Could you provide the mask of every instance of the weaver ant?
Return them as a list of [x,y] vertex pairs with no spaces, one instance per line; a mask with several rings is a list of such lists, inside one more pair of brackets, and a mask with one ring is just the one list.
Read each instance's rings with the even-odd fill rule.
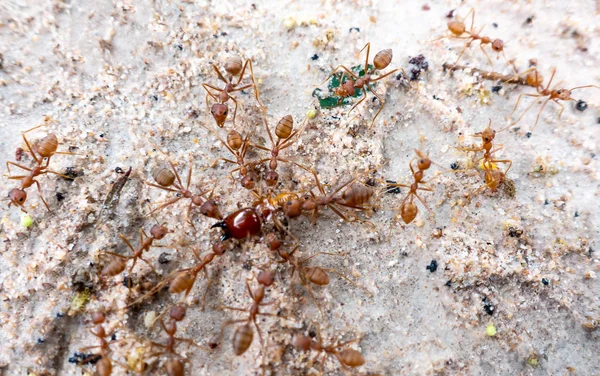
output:
[[[559,88],[561,89],[550,89],[556,70],[554,67],[548,83],[544,88],[540,80],[540,85],[536,87],[537,94],[530,94],[528,93],[520,94],[509,117],[510,118],[516,110],[520,101],[524,95],[537,98],[548,97],[541,106],[533,126],[530,132],[534,129],[538,122],[542,112],[549,101],[552,101],[562,107],[558,114],[559,121],[564,110],[564,106],[558,101],[577,101],[571,97],[571,93],[573,90],[591,87],[600,89],[600,86],[594,85],[589,85],[579,86],[569,89]],[[523,112],[516,121],[510,124],[507,128],[511,127],[519,122],[522,118],[532,107],[537,101],[533,101]],[[534,70],[535,74],[537,74],[537,70]]]
[[410,190],[402,202],[399,212],[394,218],[390,227],[394,225],[399,215],[405,223],[408,224],[414,220],[418,213],[418,207],[413,201],[415,196],[432,215],[433,213],[422,198],[418,195],[417,191],[420,190],[432,192],[432,188],[422,185],[426,183],[423,179],[425,171],[430,168],[432,162],[426,154],[416,149],[415,150],[417,157],[416,172],[413,166],[414,157],[409,163],[409,165],[413,178],[413,183],[410,185],[395,183],[385,183],[390,187],[405,187],[410,189]]
[[[187,208],[186,215],[186,221],[193,226],[193,224],[190,219],[190,212],[193,205],[200,207],[201,214],[210,218],[218,219],[222,218],[216,202],[212,197],[213,190],[206,190],[194,195],[189,189],[191,182],[193,166],[193,161],[190,157],[190,163],[187,181],[185,187],[172,161],[163,153],[167,159],[171,169],[163,167],[155,167],[152,171],[152,177],[157,184],[146,182],[147,185],[167,191],[177,193],[177,197],[170,200],[151,211],[151,214],[168,206],[175,203],[183,198],[190,199],[190,203]],[[210,192],[209,198],[205,200],[204,195]]]
[[[321,373],[323,374],[324,365],[326,358],[332,356],[336,358],[344,371],[348,373],[349,369],[361,366],[366,362],[363,356],[359,351],[347,347],[348,345],[359,341],[361,338],[357,338],[339,343],[334,343],[327,345],[323,344],[322,338],[319,326],[315,324],[316,332],[316,340],[310,339],[312,338],[301,333],[295,334],[292,340],[292,344],[297,350],[306,351],[312,350],[323,354],[320,362],[321,366]],[[341,350],[337,349],[344,348]]]
[[258,315],[266,316],[279,317],[278,315],[269,313],[260,312],[260,306],[272,305],[276,301],[272,301],[267,303],[263,302],[265,294],[265,287],[271,286],[274,280],[274,276],[269,271],[261,271],[256,279],[259,283],[258,288],[253,291],[250,286],[248,280],[246,280],[246,286],[249,294],[253,301],[252,305],[247,309],[235,308],[237,307],[222,306],[221,308],[248,313],[248,317],[244,319],[226,321],[221,328],[221,337],[223,337],[223,332],[226,327],[238,323],[245,323],[236,328],[232,341],[234,353],[239,356],[246,352],[252,343],[254,334],[251,324],[254,324],[257,330],[261,344],[264,342],[260,328],[257,323],[256,319]]
[[[486,185],[479,189],[478,191],[487,187],[494,191],[496,190],[505,177],[512,165],[512,161],[507,159],[494,159],[493,154],[503,149],[503,145],[499,144],[496,144],[494,149],[493,141],[497,132],[491,128],[491,120],[490,120],[486,129],[473,135],[475,137],[481,137],[483,143],[478,147],[461,147],[459,150],[471,152],[484,152],[483,156],[475,161],[475,165],[482,160],[482,169],[484,172],[484,180]],[[496,167],[495,163],[504,163],[508,164],[507,169],[503,172]]]
[[370,129],[385,105],[384,99],[373,89],[371,85],[376,82],[397,72],[400,69],[395,69],[389,72],[375,78],[371,77],[379,70],[382,70],[388,67],[391,62],[393,55],[391,49],[386,49],[377,53],[373,59],[373,69],[369,71],[369,63],[370,43],[367,43],[359,53],[367,49],[364,70],[364,75],[360,77],[350,69],[343,65],[336,67],[324,82],[327,81],[341,69],[344,71],[343,75],[349,75],[348,79],[342,83],[336,94],[342,97],[348,97],[354,95],[357,90],[363,90],[363,97],[356,103],[352,107],[348,112],[348,114],[354,110],[359,104],[367,98],[367,89],[377,97],[381,104],[370,125]]
[[105,277],[112,277],[122,273],[125,268],[128,261],[133,259],[133,262],[129,269],[129,273],[131,273],[138,259],[144,262],[152,269],[155,274],[158,274],[152,265],[147,260],[142,257],[144,252],[149,250],[155,240],[161,240],[170,232],[165,226],[159,225],[154,225],[150,231],[150,235],[149,237],[141,227],[139,231],[140,239],[140,244],[137,249],[133,247],[129,241],[123,234],[119,233],[119,237],[125,242],[132,252],[132,256],[126,256],[112,252],[105,251],[105,253],[113,256],[113,258],[102,270],[101,275]]
[[151,342],[151,346],[163,349],[162,351],[150,354],[150,357],[158,356],[166,354],[168,358],[165,364],[166,372],[168,376],[181,376],[185,375],[185,363],[190,361],[174,351],[177,343],[184,342],[194,346],[199,347],[193,340],[185,338],[176,337],[177,329],[177,323],[184,319],[186,312],[186,308],[182,305],[175,305],[170,310],[170,320],[166,325],[161,317],[160,322],[161,327],[168,336],[167,342],[164,345],[156,342]]
[[[96,374],[99,376],[110,376],[112,372],[112,363],[113,361],[128,370],[128,366],[119,362],[109,358],[110,346],[105,338],[110,338],[113,336],[114,332],[107,333],[103,325],[106,320],[105,314],[101,312],[95,312],[92,316],[92,323],[94,324],[93,328],[90,328],[90,333],[99,339],[100,343],[99,345],[85,347],[80,349],[80,351],[85,351],[90,349],[99,348],[100,352],[99,354],[100,358],[96,364]],[[90,362],[91,360],[84,361],[82,363]],[[112,343],[116,342],[118,340],[113,340]],[[87,358],[91,359],[91,357]]]
[[[254,86],[256,99],[260,106],[263,106],[260,101],[252,66],[252,61],[248,58],[242,67],[242,61],[238,56],[227,60],[225,64],[226,77],[222,74],[217,66],[213,62],[212,66],[221,81],[225,82],[225,87],[221,88],[205,83],[201,84],[207,93],[206,98],[206,102],[208,107],[208,96],[212,97],[216,102],[211,106],[211,112],[218,126],[222,128],[226,120],[228,113],[227,101],[230,99],[234,101],[235,105],[233,119],[234,125],[238,104],[237,99],[231,95],[231,93],[244,90]],[[252,83],[247,85],[239,86],[243,78],[246,68],[249,64]],[[233,78],[239,75],[237,82],[234,82]]]

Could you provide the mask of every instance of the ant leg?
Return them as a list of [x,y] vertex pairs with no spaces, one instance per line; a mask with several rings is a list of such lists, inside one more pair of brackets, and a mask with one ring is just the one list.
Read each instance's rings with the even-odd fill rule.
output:
[[[395,69],[383,75],[377,77],[377,78],[370,80],[371,83],[376,82],[386,77],[395,73],[401,69]],[[405,75],[407,74],[404,71]]]
[[63,178],[70,180],[74,180],[74,178],[68,176],[52,170],[43,170],[42,173],[51,173],[62,177]]
[[220,79],[227,84],[230,82],[222,75],[222,74],[217,66],[213,63],[211,63],[212,66],[214,71],[215,71]]
[[556,67],[554,67],[552,71],[552,73],[549,81],[546,87],[546,90],[550,88],[552,82],[556,71]]
[[36,164],[41,165],[43,158],[42,159],[40,155],[40,161],[36,156],[32,146],[31,145],[25,136],[25,133],[30,131],[39,127],[40,126],[36,127],[35,127],[22,133],[22,137],[25,143],[36,163]]
[[479,47],[486,57],[489,63],[491,68],[493,69],[494,66],[492,61],[488,54],[487,53],[484,48],[484,45],[480,43]]
[[373,296],[371,292],[370,292],[365,288],[359,285],[353,281],[351,280],[346,276],[332,268],[320,268],[322,269],[337,275],[364,292],[370,297],[372,298]]
[[349,69],[343,65],[340,65],[338,66],[332,70],[332,73],[322,82],[317,86],[319,86],[326,82],[341,69],[343,70],[350,75],[353,79],[358,80],[359,78],[356,74]]
[[453,65],[454,68],[468,47],[469,47],[470,43],[473,40],[471,36],[471,41],[467,43],[464,47],[460,54],[459,55],[457,59]]
[[264,106],[260,100],[260,94],[257,87],[255,78],[253,70],[253,65],[251,60],[249,58],[247,61],[249,65],[250,69],[251,76],[251,80],[253,84],[255,93],[255,96],[258,103],[261,108],[264,107]]
[[[509,116],[509,118],[513,116],[512,115],[515,111],[516,110],[520,100],[524,96],[536,97],[537,98],[542,97],[542,95],[536,94],[520,94],[513,110]],[[535,99],[523,112],[518,119],[509,126],[509,127],[519,122],[525,114],[526,113],[535,105],[536,101]],[[497,132],[500,132],[502,131],[507,128],[504,128]]]
[[370,51],[370,42],[368,42],[359,53],[360,53],[366,48],[367,50],[365,63],[364,72],[366,75],[368,71],[368,62]]
[[11,161],[7,161],[6,164],[7,170],[10,175],[11,173],[9,165],[13,165],[27,171],[31,171],[33,170],[29,168]]
[[430,213],[431,215],[435,216],[435,215],[431,209],[428,206],[422,198],[416,193],[414,193],[414,196],[417,197],[417,198]]
[[210,277],[206,271],[206,269],[204,269],[206,274],[207,284],[205,288],[205,293],[204,291],[203,298],[202,311],[206,310],[205,309],[207,296],[208,295],[208,291],[211,285],[213,280]]
[[321,306],[316,298],[312,289],[308,283],[307,283],[304,285],[307,290],[313,301],[317,307],[319,311],[321,318],[324,318],[323,311]]
[[370,125],[369,129],[372,129],[373,125],[374,125],[375,121],[383,109],[385,104],[385,102],[381,96],[375,91],[368,85],[366,83],[367,88],[373,93],[375,97],[377,97],[381,104],[379,109],[373,118],[373,119]]
[[504,173],[506,175],[510,169],[512,165],[512,160],[492,160],[489,162],[494,163],[506,163],[509,165]]
[[152,210],[149,214],[150,215],[157,211],[158,211],[180,200],[183,197],[177,197],[173,199],[169,201],[168,201],[164,204]]
[[236,99],[232,96],[230,96],[230,97],[234,103],[235,104],[233,117],[232,120],[232,121],[235,127],[235,121],[238,107],[238,103],[237,99]]
[[262,346],[264,342],[263,339],[262,334],[258,325],[256,321],[256,317],[254,317],[253,320],[254,325],[256,328],[259,336],[259,340],[261,344]]
[[[564,106],[560,103],[559,104],[558,100],[553,100],[555,103],[561,107],[561,109],[558,114],[558,120],[562,119],[561,118],[561,116],[564,110]],[[571,100],[575,101],[574,99]]]
[[544,101],[536,118],[536,120],[533,126],[530,131],[531,132],[534,130],[538,122],[542,112],[550,99],[551,98],[549,98]]
[[367,93],[366,89],[363,88],[363,95],[361,99],[356,103],[351,108],[346,115],[347,117],[354,109],[355,108],[367,98]]
[[171,192],[178,193],[181,191],[170,188],[161,186],[157,184],[146,182],[145,183],[146,185],[157,188],[167,191]]
[[[139,259],[146,263],[156,275],[160,275],[156,270],[151,264],[150,262],[140,256]],[[134,259],[134,263],[135,265],[135,261]],[[133,269],[133,265],[132,268],[130,269]]]
[[134,254],[136,251],[134,247],[133,247],[129,241],[123,234],[119,233],[119,236],[126,244],[131,250]]
[[34,180],[35,185],[36,184],[39,196],[49,212],[52,212],[44,198],[42,194],[41,189],[40,183],[36,180]]
[[575,87],[571,89],[568,90],[571,91],[572,91],[572,90],[585,88],[592,87],[600,89],[600,86],[594,85],[584,85],[586,86],[581,86]]
[[[207,93],[207,100],[209,95],[211,97],[218,102],[219,100],[217,96],[212,93],[209,89],[215,90],[215,91],[219,92],[223,91],[221,89],[216,87],[209,84],[203,83],[202,85],[205,90]],[[208,105],[208,99],[207,102],[207,107]]]

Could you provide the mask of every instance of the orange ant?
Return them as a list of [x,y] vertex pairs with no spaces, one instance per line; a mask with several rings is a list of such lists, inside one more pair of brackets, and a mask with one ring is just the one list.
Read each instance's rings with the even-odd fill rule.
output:
[[[167,159],[170,166],[170,170],[164,167],[155,167],[152,171],[152,175],[154,180],[157,184],[146,182],[147,185],[167,191],[177,193],[177,197],[170,200],[151,211],[151,214],[168,206],[175,203],[183,198],[190,199],[190,203],[187,208],[186,215],[186,221],[194,226],[190,219],[190,212],[193,205],[200,207],[200,213],[205,216],[216,219],[221,219],[222,217],[220,213],[216,202],[212,197],[213,190],[206,190],[194,195],[189,189],[191,181],[193,166],[193,161],[191,157],[187,181],[185,187],[172,161],[163,153]],[[204,199],[204,195],[210,192],[209,199]]]
[[[215,64],[212,64],[213,69],[221,80],[225,83],[225,88],[219,88],[210,84],[204,83],[202,85],[207,93],[206,98],[206,102],[208,107],[208,96],[212,97],[216,102],[211,106],[211,112],[218,126],[222,128],[226,120],[228,113],[227,101],[230,99],[234,101],[235,105],[233,118],[234,124],[238,105],[237,99],[229,94],[237,91],[241,91],[254,86],[256,100],[262,108],[262,103],[260,102],[258,90],[256,84],[251,60],[248,58],[242,67],[242,61],[238,56],[227,60],[225,64],[225,70],[228,74],[226,78]],[[243,78],[247,66],[249,66],[251,75],[252,84],[248,84],[243,86],[239,86]],[[239,75],[237,82],[233,83],[233,78]]]
[[405,187],[410,189],[410,190],[402,202],[399,212],[394,218],[390,227],[394,224],[399,216],[400,216],[405,223],[408,224],[414,220],[418,213],[418,207],[413,201],[415,196],[419,200],[424,207],[432,214],[434,214],[417,192],[419,190],[433,192],[432,188],[422,185],[426,183],[423,179],[424,172],[431,167],[432,162],[426,154],[416,149],[414,150],[417,155],[417,171],[414,169],[412,164],[415,159],[414,157],[409,163],[409,165],[414,181],[410,186],[405,184],[393,183],[386,183],[389,187]]
[[[494,191],[496,190],[505,177],[512,165],[512,161],[507,159],[494,159],[493,154],[503,149],[503,145],[496,144],[494,149],[493,141],[497,132],[491,128],[491,120],[490,120],[485,130],[472,135],[475,137],[481,137],[482,143],[480,147],[459,148],[459,150],[471,152],[484,152],[483,156],[475,161],[475,165],[482,160],[482,168],[484,172],[484,180],[486,185],[479,189],[487,187]],[[497,163],[504,163],[508,164],[507,169],[503,172],[497,169],[495,165]]]
[[[110,348],[108,343],[105,338],[109,338],[113,336],[114,332],[107,333],[103,325],[106,320],[105,314],[101,312],[95,312],[92,316],[92,323],[95,325],[89,329],[92,334],[100,340],[100,345],[84,347],[79,350],[81,351],[85,351],[90,349],[99,348],[100,352],[99,356],[101,357],[96,364],[96,374],[99,376],[110,376],[112,372],[112,363],[113,361],[126,369],[128,369],[127,365],[122,364],[109,358]],[[87,359],[82,361],[82,363],[86,363],[92,361],[91,356]],[[112,343],[116,342],[118,340],[113,340]]]
[[43,138],[33,146],[28,141],[25,134],[42,126],[41,125],[22,132],[22,136],[27,148],[27,152],[31,154],[35,162],[35,166],[30,168],[12,161],[7,161],[6,166],[9,174],[11,173],[10,168],[11,165],[30,172],[28,175],[10,176],[7,179],[21,180],[21,188],[12,188],[8,195],[9,202],[8,206],[14,205],[19,207],[22,211],[27,212],[23,206],[27,198],[27,194],[25,190],[35,184],[39,195],[47,210],[52,211],[42,195],[40,183],[35,178],[43,174],[52,173],[67,179],[71,178],[58,172],[48,169],[51,157],[56,154],[63,154],[76,155],[75,153],[65,152],[57,152],[58,145],[58,141],[55,134],[49,134]]
[[[537,98],[548,97],[541,106],[533,126],[530,132],[534,129],[538,122],[542,112],[549,101],[552,101],[561,107],[558,116],[559,121],[564,110],[564,106],[558,101],[577,101],[571,97],[571,93],[573,90],[591,87],[600,89],[600,86],[594,85],[589,85],[579,86],[569,89],[559,88],[561,89],[549,89],[553,79],[557,68],[553,68],[548,84],[544,88],[540,80],[540,85],[536,87],[537,94],[530,94],[528,93],[520,94],[509,117],[510,118],[516,110],[520,101],[524,95]],[[519,122],[522,118],[532,107],[537,101],[533,101],[523,112],[516,121],[510,124],[507,128],[511,127]],[[537,70],[533,71],[537,74]]]
[[100,276],[108,277],[112,277],[122,273],[125,268],[128,261],[132,259],[133,262],[129,269],[129,273],[131,273],[138,259],[145,262],[154,272],[156,274],[158,274],[152,265],[145,259],[142,256],[145,251],[148,251],[153,244],[154,240],[162,240],[170,231],[164,226],[160,225],[156,225],[151,228],[150,232],[151,236],[148,236],[142,228],[140,228],[140,244],[139,248],[135,249],[123,234],[119,233],[119,236],[132,251],[132,256],[126,256],[112,252],[105,251],[104,253],[114,256],[112,260],[103,269]]
[[[280,175],[275,171],[278,165],[278,161],[288,163],[291,161],[279,157],[279,153],[283,150],[293,145],[298,140],[295,136],[299,136],[305,129],[307,117],[304,121],[304,125],[300,129],[293,131],[293,118],[289,114],[280,119],[275,129],[276,143],[274,140],[267,121],[265,111],[262,112],[263,121],[269,137],[272,146],[271,149],[257,145],[253,145],[257,148],[266,151],[270,151],[272,157],[263,159],[255,163],[259,164],[269,161],[269,171],[265,172],[264,180],[268,186],[273,186],[277,184]],[[308,169],[296,163],[293,163],[306,170]]]
[[[329,207],[332,211],[345,221],[349,222],[353,222],[357,221],[369,223],[361,220],[354,215],[351,215],[339,206],[359,210],[368,210],[368,207],[362,206],[368,203],[374,193],[370,188],[360,184],[355,184],[358,176],[342,184],[331,192],[327,194],[319,180],[315,169],[309,170],[314,176],[320,196],[315,195],[312,190],[301,199],[292,197],[283,205],[283,210],[286,215],[291,218],[299,216],[303,212],[312,212],[311,217],[311,222],[315,224],[320,208]],[[337,194],[343,190],[340,196]]]
[[239,356],[246,352],[252,343],[254,334],[251,324],[252,322],[257,330],[261,344],[264,342],[260,328],[257,323],[256,318],[260,315],[264,316],[281,317],[275,314],[260,312],[260,307],[274,304],[275,300],[267,303],[263,302],[265,294],[265,287],[271,286],[274,281],[274,277],[271,272],[265,271],[261,271],[256,278],[259,283],[258,288],[253,292],[247,279],[246,284],[247,290],[253,302],[250,308],[246,309],[226,306],[222,306],[221,308],[248,313],[248,317],[244,319],[226,321],[221,328],[221,337],[223,337],[223,332],[226,327],[238,323],[245,323],[237,327],[234,333],[232,343],[235,354]]
[[218,158],[225,162],[240,166],[229,172],[234,181],[233,172],[240,171],[241,178],[240,182],[243,187],[247,189],[252,189],[256,186],[257,177],[253,170],[254,163],[249,163],[245,162],[246,155],[251,145],[248,139],[248,135],[242,138],[240,133],[233,129],[229,130],[226,143],[217,133],[207,126],[201,125],[216,137],[227,149],[235,158],[236,161],[224,158]]
[[270,250],[276,252],[282,259],[277,263],[289,263],[292,267],[290,278],[291,290],[293,296],[294,294],[293,279],[296,272],[298,273],[300,284],[306,288],[315,304],[316,304],[321,316],[323,316],[322,308],[315,296],[310,284],[311,283],[321,287],[329,284],[330,280],[328,273],[333,273],[365,292],[369,297],[373,297],[370,292],[357,284],[341,273],[331,268],[326,268],[318,266],[306,266],[307,262],[320,255],[340,256],[342,257],[346,255],[345,253],[316,252],[315,254],[299,259],[293,255],[299,248],[298,244],[289,252],[281,248],[283,242],[273,233],[265,235],[265,239]]
[[[323,343],[319,326],[315,324],[316,332],[316,340],[310,339],[312,338],[301,333],[295,334],[292,340],[292,344],[297,350],[306,351],[312,350],[323,354],[320,361],[321,367],[321,373],[323,373],[323,369],[326,358],[332,356],[336,358],[344,371],[348,373],[349,369],[361,366],[366,362],[363,356],[359,351],[347,347],[345,347],[352,343],[357,342],[361,339],[357,338],[347,341],[325,345]],[[341,348],[345,348],[342,350],[337,350]]]
[[151,346],[163,349],[161,352],[153,353],[149,356],[152,357],[167,354],[168,358],[165,364],[166,372],[168,376],[185,376],[185,363],[189,361],[175,351],[175,347],[177,343],[184,342],[194,346],[199,347],[193,340],[185,338],[180,338],[175,336],[177,332],[177,323],[183,320],[186,314],[186,308],[181,305],[175,305],[170,310],[170,315],[171,320],[166,324],[161,317],[160,322],[161,327],[168,336],[166,344],[162,344],[155,342],[151,342]]
[[356,103],[352,107],[348,112],[348,114],[354,110],[359,104],[367,98],[367,89],[377,97],[381,104],[379,109],[371,122],[370,127],[371,129],[379,114],[382,110],[385,104],[384,99],[373,89],[371,85],[396,72],[400,69],[395,69],[389,72],[375,78],[372,77],[378,70],[382,70],[388,67],[392,60],[393,54],[391,49],[386,49],[377,53],[373,59],[373,69],[369,71],[369,63],[370,43],[367,43],[359,53],[367,49],[364,70],[364,75],[360,77],[344,65],[340,65],[334,69],[324,82],[328,80],[341,69],[344,71],[344,75],[349,75],[349,79],[341,85],[336,94],[343,97],[348,97],[354,95],[357,90],[363,90],[363,97]]
[[[224,254],[226,250],[225,245],[221,242],[213,243],[212,251],[201,258],[193,247],[192,251],[199,263],[192,267],[178,270],[172,273],[145,295],[138,299],[130,305],[136,304],[142,301],[147,297],[155,293],[168,283],[170,283],[168,291],[172,294],[184,293],[181,302],[185,300],[190,293],[200,272],[204,271],[208,281],[203,298],[203,309],[204,309],[207,294],[211,281],[206,270],[206,266],[217,256],[220,256]],[[160,318],[166,311],[159,316]]]

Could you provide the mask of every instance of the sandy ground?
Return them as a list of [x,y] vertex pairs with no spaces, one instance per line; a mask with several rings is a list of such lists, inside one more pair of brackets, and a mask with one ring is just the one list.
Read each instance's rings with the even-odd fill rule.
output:
[[[459,18],[476,8],[475,25],[486,26],[482,33],[506,41],[506,55],[522,71],[533,58],[546,79],[554,66],[561,87],[600,84],[600,19],[595,1],[475,1],[463,4],[449,1],[278,1],[258,2],[28,1],[0,1],[0,142],[2,161],[14,160],[16,147],[24,147],[20,132],[41,124],[46,126],[28,135],[33,140],[53,131],[60,140],[59,150],[80,153],[53,157],[52,169],[79,175],[73,182],[51,174],[39,178],[52,213],[47,212],[32,186],[26,206],[35,221],[29,229],[22,225],[20,210],[2,205],[0,277],[0,374],[93,374],[93,366],[68,362],[80,348],[99,343],[89,332],[91,311],[107,310],[107,327],[116,329],[113,358],[147,374],[164,374],[164,357],[148,357],[149,340],[165,343],[165,334],[144,325],[149,312],[160,312],[173,300],[166,292],[137,307],[124,308],[157,279],[143,263],[131,275],[136,287],[128,291],[121,276],[99,282],[98,273],[103,251],[129,252],[118,236],[120,232],[137,244],[139,227],[147,231],[156,222],[145,214],[168,195],[143,183],[151,179],[151,169],[166,160],[155,148],[166,150],[183,174],[192,155],[195,171],[192,186],[214,188],[223,214],[251,204],[254,197],[228,179],[230,166],[212,160],[229,155],[201,124],[214,128],[201,83],[219,84],[210,63],[222,66],[229,56],[250,57],[271,125],[289,112],[298,124],[314,106],[313,89],[339,64],[354,66],[365,60],[359,49],[371,41],[372,53],[390,47],[395,55],[390,68],[414,69],[408,58],[423,54],[430,68],[409,85],[393,76],[377,89],[388,101],[371,132],[368,126],[379,105],[370,98],[348,117],[347,108],[318,111],[299,141],[284,155],[317,170],[322,181],[333,185],[369,168],[377,168],[374,177],[411,183],[409,164],[416,148],[426,151],[435,163],[426,176],[443,173],[431,183],[435,191],[422,194],[433,214],[420,205],[414,223],[389,226],[405,194],[377,194],[371,220],[377,227],[344,223],[326,209],[314,226],[307,217],[290,221],[290,230],[300,239],[302,256],[320,252],[346,252],[346,257],[319,256],[310,263],[333,268],[369,291],[373,297],[331,273],[331,285],[313,289],[325,313],[323,320],[306,290],[297,284],[291,296],[288,265],[279,265],[258,238],[236,247],[209,265],[212,279],[206,310],[200,308],[206,281],[199,278],[188,300],[188,315],[179,326],[182,335],[203,346],[219,341],[215,350],[179,348],[189,359],[188,374],[316,374],[321,367],[314,354],[298,352],[290,345],[293,332],[313,332],[318,321],[326,339],[362,338],[351,347],[361,351],[367,363],[352,373],[397,375],[600,375],[599,193],[600,89],[575,90],[572,95],[588,104],[582,113],[569,101],[559,122],[557,105],[549,104],[530,138],[538,107],[534,107],[513,130],[499,133],[494,141],[505,146],[498,155],[513,162],[507,177],[514,182],[514,198],[508,189],[486,190],[466,199],[484,183],[478,171],[451,173],[450,165],[469,166],[469,155],[456,149],[478,141],[468,136],[484,129],[490,118],[495,129],[503,128],[519,94],[534,92],[531,88],[494,82],[481,80],[466,72],[444,73],[442,63],[454,61],[462,49],[462,40],[434,39],[446,34],[447,13],[455,8]],[[251,302],[243,283],[269,261],[276,265],[277,281],[265,294],[277,304],[263,309],[286,317],[259,319],[265,341],[263,353],[257,337],[246,354],[236,357],[231,348],[232,327],[218,340],[221,325],[228,319],[243,318],[243,313],[219,310],[221,304],[246,308]],[[184,203],[159,212],[156,218],[175,231],[160,242],[173,248],[152,248],[146,257],[163,275],[195,264],[189,246],[206,253],[220,231],[208,229],[215,221],[195,214],[196,231],[183,221]],[[254,142],[269,145],[252,92],[238,94],[241,105],[237,129],[252,132]],[[311,175],[281,163],[281,190],[300,190],[314,185]],[[134,170],[113,211],[101,207],[112,185],[130,165]],[[489,64],[476,44],[461,57],[461,64],[489,70]],[[509,75],[511,68],[487,47],[496,71]],[[344,374],[333,357],[323,365],[326,374]],[[0,184],[4,195],[18,183],[2,178]],[[83,308],[73,302],[87,291],[91,298]],[[113,374],[126,374],[125,368],[115,364]],[[158,263],[159,256],[166,252],[170,263]],[[492,326],[498,331],[493,337],[485,333]],[[425,269],[435,259],[437,271]],[[22,163],[31,165],[31,157],[24,155]]]

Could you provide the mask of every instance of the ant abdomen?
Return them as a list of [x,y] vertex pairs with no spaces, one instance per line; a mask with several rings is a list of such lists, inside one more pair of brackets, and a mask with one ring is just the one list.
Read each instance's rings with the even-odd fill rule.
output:
[[386,68],[391,63],[393,55],[392,49],[386,49],[381,51],[376,54],[373,60],[373,64],[377,70],[381,70]]
[[252,327],[248,324],[244,324],[236,328],[233,338],[232,343],[235,354],[239,356],[246,352],[250,346],[253,340],[253,331]]
[[314,284],[322,286],[324,285],[328,285],[330,281],[329,277],[323,269],[319,267],[306,267],[306,276],[310,282],[314,283]]
[[55,134],[49,134],[43,138],[38,142],[36,146],[36,150],[40,156],[45,158],[50,157],[55,153],[58,147],[58,140]]
[[349,367],[357,367],[362,365],[366,362],[362,354],[356,350],[352,349],[345,349],[335,354],[340,363]]
[[275,132],[276,136],[280,139],[287,139],[292,134],[293,128],[293,120],[292,116],[288,114],[282,118],[281,118],[276,127]]
[[176,178],[174,173],[168,169],[164,167],[155,167],[152,171],[152,176],[156,183],[163,187],[167,187],[172,186]]

